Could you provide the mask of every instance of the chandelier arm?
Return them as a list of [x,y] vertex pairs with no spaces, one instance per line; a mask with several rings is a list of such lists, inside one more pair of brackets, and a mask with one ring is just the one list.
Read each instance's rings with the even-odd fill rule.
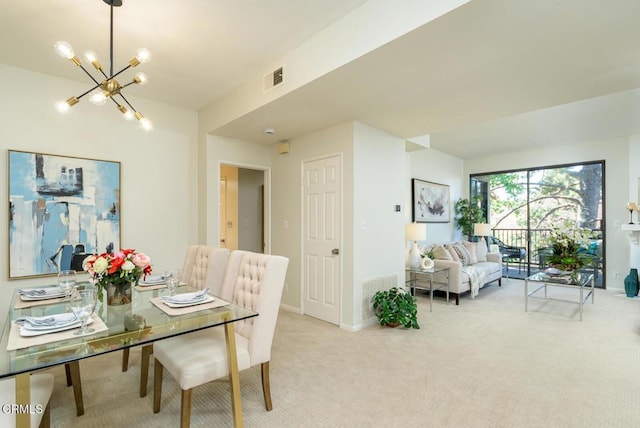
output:
[[129,102],[124,96],[122,93],[117,94],[122,98],[127,105],[135,112],[137,111]]
[[[92,81],[97,85],[101,84],[91,75],[93,74],[89,73],[87,69],[81,64],[79,64],[79,66],[89,77]],[[91,89],[95,89],[95,87]]]
[[117,76],[132,67],[130,66],[132,65],[128,65],[116,73],[111,76],[111,78],[115,78]]
[[100,83],[95,82],[98,83],[85,92],[81,94],[81,95],[76,98],[79,99],[80,99],[94,90],[100,86]]
[[138,83],[134,80],[130,82],[121,86],[121,90],[133,84],[134,84]]

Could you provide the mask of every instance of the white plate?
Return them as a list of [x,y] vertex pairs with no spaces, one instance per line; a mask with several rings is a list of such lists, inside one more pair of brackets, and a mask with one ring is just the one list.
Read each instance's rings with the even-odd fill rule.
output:
[[165,284],[165,280],[164,276],[160,275],[152,276],[153,275],[148,275],[145,279],[141,279],[138,283],[138,285],[143,285],[141,286],[148,285],[146,286],[152,285],[156,285]]
[[62,314],[57,314],[52,316],[52,317],[59,319],[58,324],[52,325],[39,325],[37,326],[26,323],[20,327],[27,330],[36,331],[43,331],[52,330],[63,327],[66,327],[73,324],[78,324],[79,320],[71,313],[66,313]]
[[[63,291],[58,293],[54,293],[54,292],[39,296],[32,296],[24,295],[20,294],[20,299],[24,301],[31,301],[44,300],[65,297],[65,292]],[[54,287],[57,288],[59,287]]]
[[[81,326],[81,321],[76,321],[78,322],[54,329],[44,330],[30,330],[23,327],[20,328],[20,335],[24,337],[28,337],[35,336],[52,333],[57,332],[78,328]],[[87,323],[88,326],[93,323],[93,318],[90,318]]]
[[159,285],[163,285],[167,282],[163,279],[159,280],[155,280],[149,281],[150,280],[144,281],[139,281],[138,286],[150,286]]
[[175,308],[180,308],[198,305],[211,302],[214,301],[214,297],[209,295],[208,295],[203,299],[201,300],[181,303],[167,302],[169,301],[162,300],[164,304],[165,304],[170,307]]

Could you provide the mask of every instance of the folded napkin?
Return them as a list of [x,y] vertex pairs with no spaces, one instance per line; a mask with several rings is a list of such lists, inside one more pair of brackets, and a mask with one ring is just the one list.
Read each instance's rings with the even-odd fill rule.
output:
[[178,304],[195,303],[204,300],[208,295],[209,288],[197,292],[185,293],[172,296],[161,296],[160,299],[167,302]]
[[58,328],[80,322],[79,321],[74,313],[62,313],[49,316],[37,317],[28,316],[16,318],[15,323],[29,330],[42,330]]
[[36,288],[18,289],[18,293],[23,296],[34,297],[56,296],[65,294],[65,290],[59,287],[48,287],[44,288]]
[[165,281],[165,277],[161,275],[157,276],[153,276],[149,275],[144,279],[140,280],[139,284],[145,285],[144,284],[150,285],[164,283]]

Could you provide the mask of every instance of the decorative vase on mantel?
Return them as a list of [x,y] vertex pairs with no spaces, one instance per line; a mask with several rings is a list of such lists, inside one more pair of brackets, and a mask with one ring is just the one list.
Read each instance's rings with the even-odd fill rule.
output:
[[121,284],[117,284],[109,283],[106,288],[107,294],[107,305],[114,306],[127,304],[132,302],[132,294],[131,283]]
[[636,268],[631,268],[629,274],[625,277],[624,282],[625,292],[627,297],[635,297],[638,293],[639,289],[638,272]]

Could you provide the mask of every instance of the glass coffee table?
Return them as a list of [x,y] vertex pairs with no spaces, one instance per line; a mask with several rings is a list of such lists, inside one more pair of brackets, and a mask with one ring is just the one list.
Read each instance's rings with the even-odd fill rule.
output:
[[[586,273],[578,273],[572,277],[570,276],[555,276],[547,274],[544,272],[539,272],[525,279],[525,312],[528,312],[528,299],[541,290],[544,290],[544,299],[548,299],[547,289],[549,286],[578,289],[579,291],[579,300],[554,299],[555,300],[560,300],[579,304],[580,321],[582,321],[583,315],[583,307],[585,302],[591,297],[591,303],[594,304],[594,275]],[[529,291],[530,282],[538,286],[535,290]]]

